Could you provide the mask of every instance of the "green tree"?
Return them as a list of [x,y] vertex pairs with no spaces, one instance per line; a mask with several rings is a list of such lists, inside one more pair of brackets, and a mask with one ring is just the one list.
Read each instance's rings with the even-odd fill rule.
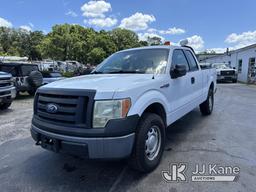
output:
[[118,50],[116,45],[111,36],[111,33],[109,32],[107,32],[103,30],[102,30],[96,34],[95,42],[94,43],[94,47],[99,47],[103,49],[106,53],[107,55],[111,55],[112,54]]
[[138,36],[135,32],[125,29],[124,29],[119,28],[115,29],[110,32],[111,34],[112,39],[117,47],[117,50],[121,50],[135,47],[139,47],[140,46]]
[[93,48],[88,54],[88,62],[93,65],[96,65],[102,62],[106,56],[106,52],[101,48]]
[[41,54],[46,58],[51,58],[57,60],[77,60],[81,62],[87,62],[87,53],[91,51],[93,48],[96,33],[93,29],[89,29],[78,25],[73,25],[65,24],[63,25],[57,25],[53,26],[52,31],[45,37],[40,46]]

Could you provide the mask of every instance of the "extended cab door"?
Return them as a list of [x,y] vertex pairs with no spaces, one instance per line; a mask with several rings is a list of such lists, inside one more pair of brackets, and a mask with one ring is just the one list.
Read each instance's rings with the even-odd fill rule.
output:
[[[170,85],[168,88],[167,93],[167,97],[169,102],[170,116],[171,119],[175,120],[181,116],[185,114],[183,109],[184,105],[188,104],[190,100],[189,95],[190,95],[190,91],[189,90],[191,85],[187,82],[190,82],[190,76],[187,75],[180,77],[173,79],[172,79],[170,75],[169,83]],[[187,60],[185,54],[182,49],[174,49],[172,54],[171,65],[171,71],[175,66],[176,65],[186,65],[187,71],[188,73],[189,69],[189,65]]]
[[191,105],[197,106],[199,101],[201,100],[202,93],[203,89],[202,91],[203,85],[202,87],[203,76],[202,72],[199,68],[197,61],[194,55],[191,50],[185,49],[184,48],[184,52],[188,61],[189,65],[189,72],[187,73],[187,77],[189,80],[188,84],[189,84],[188,90],[189,92]]

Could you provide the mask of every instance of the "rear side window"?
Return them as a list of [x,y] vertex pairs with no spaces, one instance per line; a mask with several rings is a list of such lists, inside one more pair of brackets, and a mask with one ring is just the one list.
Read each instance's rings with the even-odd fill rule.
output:
[[172,62],[172,66],[173,68],[176,64],[177,65],[181,64],[186,65],[187,72],[188,70],[189,72],[189,67],[188,62],[185,56],[183,51],[180,49],[176,49],[173,51]]
[[16,77],[17,76],[17,72],[15,66],[8,66],[2,65],[4,66],[0,66],[0,71],[1,71],[12,74],[13,77]]
[[25,76],[29,76],[32,71],[38,71],[38,67],[35,65],[30,65],[32,66],[28,65],[25,65],[21,66],[22,75]]
[[190,68],[190,71],[193,71],[198,70],[198,66],[196,61],[192,53],[190,52],[192,51],[186,50],[185,51],[189,64]]

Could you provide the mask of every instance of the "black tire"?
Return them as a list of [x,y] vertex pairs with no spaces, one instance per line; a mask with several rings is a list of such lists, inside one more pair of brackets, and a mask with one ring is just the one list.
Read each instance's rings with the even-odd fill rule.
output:
[[214,93],[212,88],[210,88],[208,93],[208,97],[207,97],[206,101],[205,101],[201,104],[200,105],[200,110],[202,115],[207,116],[205,115],[210,115],[212,113],[214,104]]
[[34,96],[36,92],[36,89],[33,88],[33,89],[26,91],[28,92],[30,96]]
[[11,106],[12,102],[7,102],[9,103],[4,103],[0,104],[0,110],[5,110],[9,108]]
[[31,87],[36,88],[42,85],[43,81],[43,77],[41,73],[42,72],[36,71],[32,71],[29,76],[28,78],[28,82]]
[[237,83],[237,79],[235,79],[231,81],[234,83]]
[[[129,163],[130,167],[141,172],[147,173],[153,171],[159,164],[163,153],[165,142],[165,125],[161,117],[153,113],[145,113],[141,118],[138,124],[136,132],[136,137],[133,149],[133,151],[128,163]],[[146,145],[146,141],[152,141],[152,137],[154,141],[150,143],[152,144],[154,142],[159,144],[155,146],[152,148],[155,149],[155,153],[149,154],[149,151],[146,155],[147,148],[150,144]],[[149,139],[148,135],[150,134],[151,130],[156,130],[154,131],[158,132],[158,136],[153,136],[151,135]],[[155,142],[153,137],[157,138],[159,139]],[[150,146],[148,149],[149,150]]]

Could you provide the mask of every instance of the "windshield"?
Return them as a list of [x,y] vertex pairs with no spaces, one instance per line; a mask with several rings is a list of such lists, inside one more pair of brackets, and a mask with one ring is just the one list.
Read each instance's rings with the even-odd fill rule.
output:
[[167,65],[168,60],[169,50],[167,49],[143,49],[139,50],[135,50],[120,52],[114,54],[101,63],[92,73],[141,73],[156,74],[160,74],[164,73]]
[[226,64],[216,64],[213,66],[217,69],[230,69],[230,67]]
[[15,67],[13,66],[7,66],[3,65],[2,67],[0,64],[0,71],[1,71],[12,74],[13,77],[16,77],[17,76],[17,72]]

